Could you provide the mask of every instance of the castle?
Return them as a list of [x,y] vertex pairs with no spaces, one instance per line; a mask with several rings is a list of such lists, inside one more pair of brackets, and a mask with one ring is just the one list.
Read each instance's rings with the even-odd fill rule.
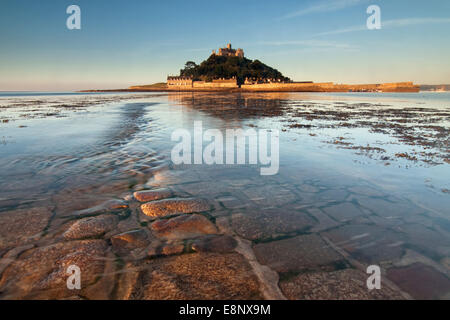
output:
[[226,48],[220,48],[218,49],[218,53],[216,53],[216,50],[213,50],[212,53],[213,55],[224,56],[234,56],[242,58],[244,57],[244,53],[243,49],[240,48],[236,49],[232,49],[232,47],[230,43],[228,43]]
[[[378,84],[364,84],[358,85],[336,84],[331,82],[317,83],[310,81],[295,82],[288,80],[269,78],[246,77],[244,83],[238,84],[237,77],[212,79],[210,81],[198,80],[191,77],[181,76],[168,76],[166,86],[168,90],[180,91],[184,90],[188,91],[229,90],[238,90],[250,92],[269,92],[273,91],[302,92],[417,92],[421,89],[412,82],[386,83]],[[213,49],[212,55],[244,58],[244,51],[241,49],[233,49],[230,43],[226,48],[219,48],[217,53]],[[142,87],[130,87],[130,89],[138,90],[142,90]]]

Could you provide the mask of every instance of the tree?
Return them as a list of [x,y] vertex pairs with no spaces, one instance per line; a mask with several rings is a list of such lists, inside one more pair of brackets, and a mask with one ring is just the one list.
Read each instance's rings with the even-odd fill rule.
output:
[[196,68],[197,66],[197,64],[195,62],[191,61],[187,61],[185,65],[185,70],[192,70]]
[[192,61],[187,61],[184,68],[180,72],[180,76],[189,76],[196,80],[200,80],[211,81],[212,79],[237,77],[238,84],[244,83],[245,78],[256,78],[262,80],[271,79],[275,79],[283,81],[289,81],[289,78],[283,76],[279,71],[268,66],[258,60],[253,61],[246,58],[211,55],[208,59],[204,61],[199,65]]

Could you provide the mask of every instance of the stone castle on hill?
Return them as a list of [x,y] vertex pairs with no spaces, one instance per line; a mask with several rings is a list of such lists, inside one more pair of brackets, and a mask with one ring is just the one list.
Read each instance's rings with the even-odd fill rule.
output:
[[240,48],[236,49],[232,49],[232,45],[229,43],[226,48],[219,48],[217,54],[215,49],[212,52],[213,55],[224,56],[234,56],[242,58],[244,57],[244,53],[243,49]]
[[[193,91],[226,90],[235,90],[259,92],[280,92],[284,91],[289,92],[419,92],[420,87],[412,82],[384,83],[378,84],[362,84],[358,85],[338,84],[331,82],[315,83],[311,81],[296,82],[290,81],[283,81],[279,79],[246,78],[243,84],[239,85],[236,76],[228,79],[223,78],[206,81],[195,80],[191,77],[179,76],[168,76],[166,88],[170,91]],[[233,49],[230,43],[224,48],[219,48],[217,53],[214,49],[212,55],[244,58],[244,53],[243,49]],[[146,90],[141,86],[129,87],[133,90]]]

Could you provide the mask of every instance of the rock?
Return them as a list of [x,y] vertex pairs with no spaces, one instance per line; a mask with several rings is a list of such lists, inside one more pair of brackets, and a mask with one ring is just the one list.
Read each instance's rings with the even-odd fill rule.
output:
[[71,215],[78,216],[83,216],[94,215],[116,210],[124,209],[128,208],[128,204],[124,200],[120,200],[114,199],[113,200],[109,200],[99,205],[87,209],[76,211]]
[[185,246],[183,242],[176,241],[178,242],[168,243],[160,243],[156,245],[152,245],[149,249],[147,253],[148,257],[153,258],[163,256],[167,256],[179,254],[183,253],[185,249]]
[[365,214],[358,208],[353,204],[349,202],[345,202],[340,204],[334,205],[332,205],[323,209],[324,212],[337,221],[345,222],[346,221],[351,220],[357,217],[362,216]]
[[47,226],[52,215],[51,209],[44,207],[39,208],[25,209],[19,209],[0,213],[0,251],[2,251],[12,247],[20,246],[34,242],[40,238],[41,234]]
[[250,203],[248,199],[245,197],[238,198],[233,196],[229,196],[225,197],[220,197],[216,199],[217,201],[221,203],[224,208],[232,210],[237,209],[241,209],[245,208],[250,207]]
[[393,299],[403,299],[402,295],[383,284],[383,282],[380,290],[375,289],[369,290],[366,283],[368,275],[356,269],[346,269],[330,272],[317,272],[303,273],[289,280],[280,282],[280,287],[283,293],[288,299],[295,300],[367,300],[378,299],[382,300]]
[[131,216],[131,217],[124,219],[120,220],[118,224],[116,229],[118,233],[123,233],[133,230],[139,229],[141,225],[140,224],[134,216]]
[[194,240],[191,246],[192,250],[198,252],[211,252],[224,253],[233,251],[237,244],[236,240],[230,236],[226,235],[209,235],[211,236],[206,236],[199,239]]
[[147,235],[145,231],[141,229],[139,230],[134,230],[119,234],[111,237],[111,241],[114,252],[118,253],[120,255],[124,255],[135,249],[147,247],[150,243]]
[[412,224],[404,224],[398,227],[398,230],[408,235],[406,241],[410,246],[421,249],[418,250],[433,258],[434,256],[436,260],[438,260],[443,257],[450,257],[450,238],[447,233],[434,229],[425,227],[421,224],[414,223]]
[[184,215],[169,219],[159,220],[151,224],[150,228],[155,234],[157,236],[164,239],[185,239],[197,237],[206,234],[215,234],[219,232],[213,223],[203,216],[198,214],[194,214],[192,215]]
[[288,189],[283,187],[278,184],[274,184],[268,185],[243,188],[242,191],[248,198],[250,201],[255,203],[258,208],[273,207],[279,208],[279,207],[296,201],[297,197],[295,193]]
[[312,234],[299,236],[292,238],[254,245],[254,251],[257,258],[260,263],[268,266],[275,271],[283,273],[300,271],[313,268],[326,267],[331,270],[334,270],[334,264],[340,263],[344,260],[339,254],[327,245],[325,241],[321,239],[318,235]]
[[[104,272],[105,261],[104,257],[107,246],[105,240],[84,240],[80,241],[62,242],[43,247],[35,248],[22,253],[19,258],[9,265],[3,273],[0,279],[0,299],[60,299],[78,294],[91,298],[95,297],[85,295],[85,290],[91,285],[95,283]],[[68,290],[66,283],[68,277],[67,268],[71,265],[75,265],[79,267],[81,271],[81,290]]]
[[108,300],[112,298],[112,294],[116,285],[117,271],[117,258],[109,249],[105,256],[101,258],[104,262],[103,270],[97,277],[93,284],[83,288],[83,281],[82,284],[82,292],[83,296],[91,300]]
[[332,219],[327,215],[317,208],[310,208],[306,210],[308,211],[308,213],[315,218],[318,222],[318,224],[314,226],[311,230],[313,232],[318,232],[332,228],[333,228],[339,225],[339,223]]
[[63,237],[68,240],[79,239],[100,236],[109,231],[113,229],[117,225],[118,220],[117,216],[111,215],[103,215],[101,216],[84,218],[76,221],[74,224],[73,223],[65,233],[64,231]]
[[115,296],[113,296],[113,300],[127,300],[138,299],[137,295],[134,288],[138,288],[140,272],[141,272],[140,268],[135,266],[135,262],[127,262],[119,274],[118,277]]
[[381,191],[374,188],[370,186],[353,186],[348,189],[350,192],[360,194],[369,197],[383,197],[387,195]]
[[18,247],[17,247],[7,252],[0,260],[0,276],[6,268],[13,262],[14,262],[19,255],[23,252],[33,248],[35,244],[30,244]]
[[141,205],[141,209],[144,214],[151,217],[161,217],[180,214],[185,214],[197,212],[202,212],[210,210],[210,206],[205,200],[201,200],[188,198],[174,198],[172,199],[158,200]]
[[315,193],[319,192],[319,189],[313,185],[307,184],[303,184],[301,185],[300,185],[296,188],[302,193]]
[[141,202],[146,202],[158,200],[168,198],[172,196],[172,192],[168,189],[162,188],[160,189],[150,190],[138,191],[134,193],[134,195],[135,199]]
[[356,198],[360,205],[370,210],[376,214],[383,217],[390,217],[388,218],[407,216],[424,213],[426,210],[415,205],[411,203],[406,202],[403,200],[395,202],[388,201],[381,199],[360,196]]
[[315,222],[309,215],[304,212],[299,211],[292,208],[286,208],[286,210],[275,209],[263,210],[255,210],[249,211],[244,214],[232,214],[232,227],[235,232],[242,237],[251,240],[271,239],[288,234],[307,230],[313,226]]
[[205,253],[194,253],[149,260],[146,264],[124,270],[117,289],[118,294],[117,299],[179,300],[181,299],[196,300],[212,299],[216,300],[241,299],[262,299],[259,289],[259,283],[249,264],[240,254],[234,253],[225,254]]
[[446,257],[441,260],[441,264],[448,270],[450,271],[450,257]]
[[413,298],[422,300],[425,299],[448,299],[450,292],[450,280],[444,275],[440,273],[431,267],[420,263],[415,263],[406,267],[388,269],[387,273],[387,277],[403,290],[410,294]]
[[400,233],[394,232],[388,229],[372,225],[360,224],[350,224],[325,232],[324,235],[337,246],[349,253],[353,258],[362,262],[372,264],[378,264],[384,261],[391,261],[400,258],[404,253],[404,245],[405,236]]
[[323,191],[319,194],[321,201],[345,201],[349,194],[345,189],[338,189],[330,188],[330,189]]

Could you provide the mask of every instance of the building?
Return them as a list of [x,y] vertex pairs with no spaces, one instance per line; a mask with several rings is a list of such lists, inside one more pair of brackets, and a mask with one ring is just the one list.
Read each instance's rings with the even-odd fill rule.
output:
[[230,89],[235,88],[239,88],[236,77],[232,77],[231,79],[219,78],[221,79],[215,79],[209,82],[205,81],[195,81],[190,77],[174,76],[167,76],[167,88],[169,89],[180,90],[196,88],[199,89],[222,89],[226,88]]
[[193,79],[189,77],[175,76],[168,76],[167,79],[167,83],[168,87],[192,87],[193,83]]
[[228,43],[226,48],[219,48],[217,54],[215,50],[213,50],[212,54],[220,56],[234,56],[242,58],[244,57],[244,53],[243,49],[239,48],[237,49],[233,49],[230,43]]

